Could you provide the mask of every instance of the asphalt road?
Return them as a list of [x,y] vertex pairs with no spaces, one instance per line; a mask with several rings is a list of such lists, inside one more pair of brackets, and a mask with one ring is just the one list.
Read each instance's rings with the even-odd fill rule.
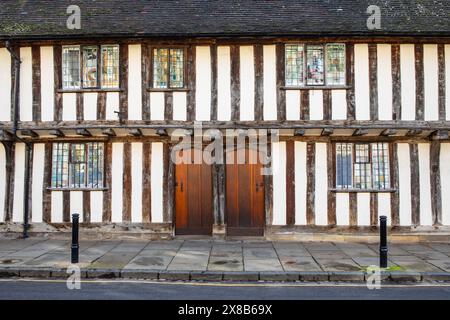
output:
[[378,290],[369,290],[364,286],[359,285],[299,284],[278,285],[274,284],[243,284],[221,283],[217,284],[145,282],[141,281],[132,282],[116,281],[93,281],[81,282],[81,290],[68,290],[65,281],[27,280],[0,280],[0,300],[35,299],[102,299],[113,300],[117,299],[134,300],[142,299],[151,300],[206,300],[210,299],[227,300],[265,300],[318,299],[361,299],[366,300],[389,299],[411,299],[450,300],[450,285],[398,285],[384,286]]

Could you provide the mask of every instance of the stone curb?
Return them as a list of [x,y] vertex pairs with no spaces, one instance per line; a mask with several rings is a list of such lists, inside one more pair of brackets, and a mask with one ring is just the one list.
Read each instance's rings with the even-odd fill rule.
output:
[[[278,272],[279,271],[243,272],[197,271],[166,271],[139,269],[91,269],[81,268],[81,278],[86,279],[134,279],[180,281],[201,281],[218,282],[222,281],[247,282],[267,281],[272,282],[347,282],[362,283],[368,280],[370,275],[364,272],[352,271],[348,272],[340,271]],[[30,268],[16,267],[0,268],[0,279],[15,278],[34,278],[57,279],[66,279],[70,276],[65,268],[42,268],[34,267]],[[406,282],[429,282],[433,281],[442,282],[450,282],[450,273],[442,272],[410,272],[395,271],[391,272],[381,272],[381,282],[403,283]]]

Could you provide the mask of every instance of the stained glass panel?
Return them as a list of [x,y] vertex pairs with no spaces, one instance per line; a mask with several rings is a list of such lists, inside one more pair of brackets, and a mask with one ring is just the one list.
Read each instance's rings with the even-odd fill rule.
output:
[[326,52],[326,69],[327,85],[345,85],[345,44],[328,44]]
[[304,45],[286,45],[285,50],[285,86],[300,86],[304,84]]
[[169,49],[154,49],[153,54],[154,59],[153,64],[153,88],[168,88],[168,61]]
[[307,85],[324,85],[324,50],[323,46],[313,45],[307,47],[306,51],[307,55]]
[[102,88],[119,88],[119,46],[115,45],[109,45],[107,46],[102,46],[102,54],[101,58],[102,64],[102,72],[101,76],[102,82]]
[[341,189],[347,189],[352,188],[352,144],[348,143],[337,143],[336,146],[336,188]]
[[389,148],[387,143],[374,143],[371,145],[372,149],[372,159],[373,181],[373,189],[388,189],[390,186],[390,178],[389,155]]
[[371,167],[369,153],[369,144],[355,144],[355,154],[354,177],[354,183],[355,183],[354,187],[358,189],[371,189]]
[[98,85],[97,81],[98,77],[97,69],[98,65],[98,47],[94,46],[87,47],[83,47],[83,87],[88,88],[97,87]]
[[80,49],[78,45],[73,47],[62,47],[62,67],[63,89],[75,89],[80,87]]
[[184,50],[182,49],[171,49],[170,52],[170,87],[173,88],[180,88],[184,87]]

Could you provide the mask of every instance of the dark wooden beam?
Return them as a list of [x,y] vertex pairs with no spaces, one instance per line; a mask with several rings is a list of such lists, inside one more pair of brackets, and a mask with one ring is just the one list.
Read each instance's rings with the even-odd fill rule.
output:
[[38,138],[39,136],[35,131],[31,130],[21,130],[21,135],[28,137],[34,138]]
[[354,120],[355,118],[356,103],[355,102],[355,90],[354,86],[355,80],[355,74],[354,69],[355,71],[354,62],[355,58],[354,51],[354,43],[347,43],[346,46],[346,84],[351,88],[346,91],[347,109],[347,118],[350,120]]
[[423,130],[419,129],[413,129],[409,130],[406,134],[406,136],[417,136],[422,134],[423,132]]
[[307,190],[306,213],[306,219],[308,225],[315,225],[315,148],[315,143],[307,143]]
[[420,172],[419,161],[419,157],[418,144],[414,143],[415,144],[410,144],[410,160],[411,174],[410,178],[411,184],[411,211],[412,217],[411,215],[412,226],[420,226],[420,176],[418,173]]
[[64,137],[65,135],[61,130],[57,129],[52,129],[54,130],[50,130],[49,133],[51,135],[58,137]]
[[158,129],[157,131],[156,129],[156,134],[160,136],[168,136],[167,130],[165,129]]
[[392,96],[393,120],[401,120],[401,73],[400,50],[400,44],[396,44],[392,46],[391,52],[392,84]]
[[415,44],[415,70],[416,92],[416,120],[424,120],[424,67],[423,54],[424,56],[423,48],[423,44]]
[[295,225],[295,164],[295,141],[287,141],[286,144],[286,225]]
[[76,134],[82,136],[86,137],[90,137],[93,135],[86,129],[77,129],[76,132]]
[[361,129],[356,129],[353,134],[353,136],[363,136],[368,134],[368,130],[366,129],[359,128]]
[[110,137],[115,137],[116,135],[115,131],[113,129],[110,128],[102,130],[102,134]]
[[10,141],[13,140],[13,136],[9,131],[2,129],[0,129],[0,140],[6,141]]
[[141,137],[143,135],[141,130],[138,128],[134,128],[136,129],[131,129],[129,133],[131,135],[137,137]]
[[333,134],[334,130],[331,128],[324,128],[322,131],[321,135],[324,136],[329,136]]
[[306,131],[303,129],[295,129],[294,131],[294,135],[297,136],[304,136]]
[[438,131],[434,131],[430,136],[430,140],[434,141],[439,140],[445,140],[449,139],[449,132],[446,130],[436,130]]
[[392,136],[397,134],[397,130],[395,129],[387,129],[383,130],[380,134],[380,136]]
[[432,216],[433,226],[442,226],[442,195],[441,184],[440,163],[441,143],[438,141],[432,141],[430,149],[430,172],[431,192],[431,196]]

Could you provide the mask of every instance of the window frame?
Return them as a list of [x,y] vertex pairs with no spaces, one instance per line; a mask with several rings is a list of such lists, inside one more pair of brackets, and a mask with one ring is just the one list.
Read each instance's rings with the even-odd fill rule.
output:
[[[188,51],[186,46],[169,45],[167,46],[153,46],[149,48],[150,52],[150,64],[149,68],[150,68],[149,72],[150,74],[149,79],[150,83],[148,85],[149,88],[154,91],[169,91],[186,90],[188,81],[187,78],[188,73],[187,72],[187,67],[188,57],[187,55]],[[155,59],[154,51],[159,49],[168,50],[168,63],[167,74],[168,84],[166,88],[159,88],[154,86],[154,69]],[[183,87],[171,87],[170,74],[171,66],[170,59],[170,50],[178,50],[183,50]]]
[[[97,44],[75,45],[63,45],[61,52],[61,75],[62,79],[61,84],[62,90],[87,90],[85,91],[94,90],[116,90],[120,89],[121,76],[120,67],[120,44],[109,44]],[[103,86],[103,74],[102,70],[103,64],[103,56],[102,52],[103,48],[108,46],[113,46],[118,48],[118,85],[115,87]],[[77,47],[79,51],[79,68],[78,72],[79,76],[79,86],[65,87],[64,84],[64,72],[63,68],[64,64],[64,56],[63,54],[64,48],[75,48]],[[96,74],[97,72],[96,82],[96,86],[84,86],[84,48],[90,48],[97,48],[97,67]]]
[[[49,189],[54,190],[88,190],[101,191],[106,189],[105,178],[105,171],[106,167],[105,158],[106,143],[103,141],[52,141],[51,170],[51,179]],[[67,167],[67,186],[58,186],[58,181],[63,181],[63,178],[58,176],[58,173],[65,174],[61,168],[56,175],[57,186],[53,186],[54,166],[54,157],[55,145],[63,145],[68,144]],[[103,150],[102,155],[102,160],[98,161],[100,165],[96,169],[101,169],[102,175],[100,184],[97,176],[97,187],[91,186],[88,184],[93,181],[89,181],[89,166],[90,162],[89,149],[90,144],[102,145]],[[72,164],[85,164],[84,181],[83,185],[76,186],[73,180],[71,169]],[[73,156],[72,147],[75,145],[84,145],[84,162],[73,162]],[[59,167],[64,168],[64,158],[61,163],[57,163],[56,168],[57,172]],[[64,150],[64,148],[60,148],[58,149]]]
[[[390,192],[395,191],[393,186],[392,175],[393,171],[392,160],[393,162],[392,155],[393,147],[391,142],[383,141],[372,141],[368,142],[354,141],[337,141],[332,144],[333,148],[334,157],[333,162],[334,177],[333,190],[339,192]],[[388,159],[387,163],[389,167],[382,174],[388,173],[389,177],[389,182],[385,188],[374,188],[374,179],[373,160],[372,156],[373,154],[372,145],[382,143],[383,143],[387,144],[387,155]],[[351,153],[352,157],[351,170],[351,187],[338,186],[337,175],[337,144],[350,144],[352,148],[352,152]],[[367,164],[362,162],[356,162],[356,145],[368,145],[368,157],[370,168],[370,188],[355,188],[355,164]]]
[[[295,86],[287,85],[287,75],[286,60],[284,60],[284,86],[289,89],[295,88],[299,88],[303,89],[319,87],[328,88],[326,87],[335,88],[347,87],[347,43],[343,42],[329,42],[325,43],[303,42],[290,42],[284,44],[284,59],[286,58],[286,45],[294,45],[303,46],[303,78],[300,85]],[[328,46],[331,45],[343,45],[344,49],[344,84],[328,84],[327,69],[327,64]],[[321,46],[323,50],[323,84],[308,84],[307,67],[308,66],[307,59],[307,52],[309,46]]]

